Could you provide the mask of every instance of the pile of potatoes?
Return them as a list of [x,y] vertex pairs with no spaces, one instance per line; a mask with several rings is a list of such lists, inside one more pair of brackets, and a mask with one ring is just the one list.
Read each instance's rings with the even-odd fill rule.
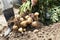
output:
[[17,16],[15,17],[14,22],[13,30],[19,30],[17,31],[22,32],[26,31],[26,27],[30,27],[27,25],[31,25],[31,27],[38,28],[36,27],[40,27],[40,22],[38,21],[39,17],[38,19],[39,13],[37,12],[33,13],[27,15],[23,17]]

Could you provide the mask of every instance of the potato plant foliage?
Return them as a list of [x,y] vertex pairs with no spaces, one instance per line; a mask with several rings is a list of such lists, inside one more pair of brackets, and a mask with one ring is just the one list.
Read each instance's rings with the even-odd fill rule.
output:
[[[39,7],[38,12],[40,13],[40,17],[39,15],[41,21],[45,22],[46,18],[46,15],[48,19],[52,22],[56,22],[60,21],[60,0],[38,0],[38,5]],[[28,2],[23,3],[19,9],[20,9],[20,14],[21,14],[27,11],[28,10],[30,10],[31,13],[31,10],[34,11],[31,6],[31,1],[29,0],[26,1]],[[45,14],[48,13],[47,15]],[[47,16],[50,15],[49,17]],[[37,8],[38,8],[38,7],[37,6]]]
[[55,7],[50,9],[49,11],[51,16],[50,19],[53,21],[51,22],[56,22],[60,21],[60,5],[59,7]]

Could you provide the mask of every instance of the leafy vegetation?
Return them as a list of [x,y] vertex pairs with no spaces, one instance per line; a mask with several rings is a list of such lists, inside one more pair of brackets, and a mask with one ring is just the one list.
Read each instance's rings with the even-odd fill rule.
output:
[[[37,7],[38,8],[38,11],[40,13],[40,16],[39,17],[40,17],[41,21],[45,22],[45,19],[46,21],[49,20],[50,22],[57,22],[60,21],[60,0],[38,0],[38,5],[39,5],[39,8]],[[30,10],[31,13],[31,8],[33,8],[31,7],[31,2],[30,1],[28,1],[25,3],[22,4],[22,6],[20,7],[20,15],[22,12],[26,12],[26,10]],[[32,11],[35,11],[32,9]],[[46,19],[48,19],[46,20]]]
[[56,7],[49,10],[51,16],[50,20],[51,18],[52,22],[55,22],[60,21],[60,6],[58,7]]
[[20,9],[20,15],[24,14],[26,12],[28,11],[26,10],[30,11],[31,10],[30,1],[27,1],[23,3],[19,9]]
[[[59,2],[60,2],[60,0],[39,0],[40,13],[41,15],[40,16],[42,16],[42,18],[41,18],[43,22],[45,22],[45,19],[46,21],[49,20],[50,22],[57,22],[60,21],[60,18],[59,18],[60,17],[60,3]],[[47,19],[47,20],[46,19]]]

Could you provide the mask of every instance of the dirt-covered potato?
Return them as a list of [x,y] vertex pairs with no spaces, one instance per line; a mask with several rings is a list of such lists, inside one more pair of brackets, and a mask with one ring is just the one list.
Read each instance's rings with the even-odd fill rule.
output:
[[40,25],[41,24],[37,21],[33,21],[35,22],[32,22],[32,27],[38,28]]
[[24,18],[21,17],[20,20],[21,22],[24,21]]
[[26,28],[24,28],[23,30],[25,33],[26,29]]
[[34,16],[34,20],[37,21],[38,21],[39,17],[38,18],[39,14],[38,12],[35,12]]
[[18,31],[22,33],[23,32],[23,28],[19,28]]
[[26,18],[24,19],[27,19],[31,16],[28,15],[24,17]]
[[14,25],[13,28],[13,30],[17,30],[18,28],[18,26]]
[[27,24],[31,24],[33,21],[33,20],[30,16],[27,20]]
[[27,21],[23,21],[19,24],[23,27],[26,27],[27,25]]
[[38,16],[40,14],[37,12],[35,12],[34,16]]

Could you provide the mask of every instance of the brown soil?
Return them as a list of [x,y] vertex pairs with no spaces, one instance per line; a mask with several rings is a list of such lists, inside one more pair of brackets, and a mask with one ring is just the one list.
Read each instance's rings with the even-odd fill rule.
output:
[[[52,25],[48,26],[44,26],[41,28],[37,29],[31,28],[30,30],[28,29],[29,30],[23,33],[24,34],[14,31],[10,32],[10,33],[8,36],[4,37],[3,37],[0,32],[0,40],[60,40],[60,23],[55,23]],[[0,25],[1,23],[5,25],[6,25],[6,21],[5,23],[4,19],[2,19],[3,16],[0,16],[1,21],[0,19]],[[17,11],[15,14],[17,15]],[[16,11],[16,10],[15,9],[15,11]]]
[[[30,30],[23,33],[24,34],[14,31],[13,31],[6,37],[1,37],[0,35],[0,40],[60,40],[60,23],[55,23],[55,24],[48,26],[44,26],[44,27],[39,29],[35,29],[32,31]],[[37,31],[36,32],[36,30],[37,30]]]

